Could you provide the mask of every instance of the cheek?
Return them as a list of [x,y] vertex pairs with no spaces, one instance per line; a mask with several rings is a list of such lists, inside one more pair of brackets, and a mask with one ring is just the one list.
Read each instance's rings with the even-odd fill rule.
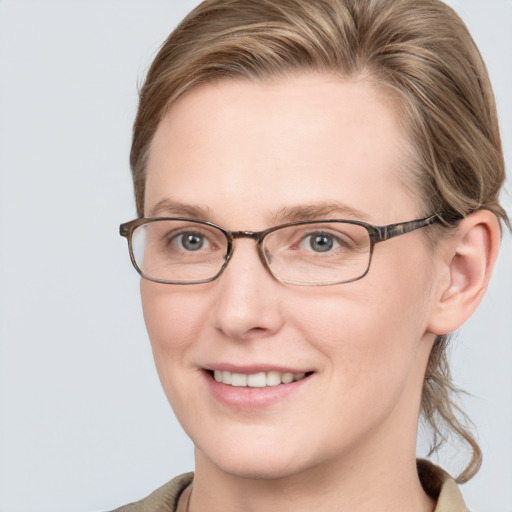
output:
[[376,375],[378,368],[378,363],[384,359],[391,359],[395,348],[399,343],[401,327],[389,313],[388,304],[382,305],[380,300],[366,293],[362,295],[348,293],[337,298],[325,296],[313,301],[306,301],[300,306],[296,305],[295,314],[296,329],[308,337],[309,344],[315,346],[327,359],[332,366],[333,372],[341,379],[345,380],[350,387],[357,387],[356,383],[362,375]]
[[295,327],[298,332],[307,333],[309,343],[315,345],[320,352],[324,354],[331,365],[337,381],[342,380],[344,388],[349,387],[357,394],[367,392],[370,387],[377,389],[381,386],[388,386],[394,380],[403,381],[413,366],[427,326],[429,288],[428,277],[418,272],[414,265],[398,259],[391,265],[374,265],[373,272],[360,281],[318,291],[314,298],[304,296],[294,302],[294,317]]
[[175,367],[183,364],[187,351],[198,337],[202,325],[204,325],[203,311],[207,312],[209,308],[200,306],[205,303],[203,294],[196,289],[183,293],[182,289],[177,290],[171,285],[165,285],[141,280],[141,294],[144,319],[150,340],[157,369],[163,384],[172,374]]
[[201,424],[200,408],[191,408],[190,403],[198,403],[197,390],[188,384],[196,379],[198,370],[190,363],[190,353],[200,335],[201,330],[205,323],[203,312],[207,312],[209,308],[205,303],[205,292],[199,293],[200,286],[185,290],[181,287],[176,289],[171,285],[163,285],[141,280],[141,294],[144,317],[151,344],[154,359],[159,378],[166,396],[176,415],[187,432],[187,423],[193,424]]

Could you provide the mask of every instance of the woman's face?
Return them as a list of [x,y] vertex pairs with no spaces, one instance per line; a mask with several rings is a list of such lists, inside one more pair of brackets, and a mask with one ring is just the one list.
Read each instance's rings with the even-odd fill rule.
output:
[[[408,452],[413,458],[423,374],[434,337],[428,330],[435,277],[435,260],[420,230],[376,245],[369,274],[356,282],[326,286],[293,286],[279,283],[263,267],[252,239],[236,239],[234,255],[224,273],[210,284],[168,285],[141,280],[144,314],[160,379],[177,417],[196,446],[197,464],[242,477],[282,477],[333,464],[353,464]],[[419,216],[418,202],[399,177],[407,164],[404,156],[406,141],[397,121],[392,99],[370,83],[320,74],[303,74],[264,83],[225,80],[193,89],[175,104],[158,128],[149,156],[144,216],[200,217],[231,230],[261,230],[290,220],[334,218],[358,219],[379,225],[411,220]],[[248,375],[264,372],[280,377],[287,373],[307,375],[298,381],[263,387],[239,387],[214,381],[212,370]]]

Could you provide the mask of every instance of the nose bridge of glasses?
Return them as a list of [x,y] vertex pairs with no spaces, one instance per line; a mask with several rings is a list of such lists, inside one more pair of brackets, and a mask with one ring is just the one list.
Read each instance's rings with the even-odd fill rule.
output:
[[232,239],[245,238],[249,238],[259,242],[261,238],[261,232],[243,231],[233,231],[235,232],[230,232]]
[[263,249],[262,245],[262,241],[264,237],[267,232],[265,231],[256,232],[250,231],[233,231],[229,233],[231,240],[242,238],[246,238],[254,240],[256,243],[257,252],[261,262],[266,269],[266,270],[270,272],[270,270],[268,266],[271,260],[270,255]]

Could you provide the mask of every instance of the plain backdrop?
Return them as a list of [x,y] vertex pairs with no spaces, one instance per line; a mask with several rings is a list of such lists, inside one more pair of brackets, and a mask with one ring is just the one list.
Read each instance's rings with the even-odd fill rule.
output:
[[[163,39],[197,1],[174,0],[102,1],[0,0],[0,512],[74,512],[107,510],[142,497],[172,477],[193,468],[192,445],[180,429],[160,388],[142,318],[138,290],[138,276],[130,265],[125,241],[118,236],[118,223],[136,217],[128,161],[131,127],[137,100],[137,86]],[[474,395],[463,402],[478,428],[485,459],[480,474],[462,489],[472,510],[512,512],[512,247],[510,234],[505,234],[501,256],[487,296],[475,317],[462,329],[453,345],[452,356],[455,381]],[[497,98],[509,171],[512,160],[512,6],[510,0],[450,1],[468,24],[487,62]],[[441,458],[442,465],[456,472],[462,454],[456,448]],[[510,194],[503,199],[511,215]],[[424,442],[420,442],[419,453],[424,453]]]

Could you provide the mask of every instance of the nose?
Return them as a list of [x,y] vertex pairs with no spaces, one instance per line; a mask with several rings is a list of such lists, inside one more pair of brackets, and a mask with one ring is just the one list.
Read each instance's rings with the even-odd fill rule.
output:
[[237,340],[247,340],[262,337],[267,337],[276,333],[282,328],[284,321],[283,303],[281,299],[285,285],[275,280],[265,268],[258,254],[254,240],[246,239],[238,239],[235,243],[235,249],[228,265],[223,273],[215,282],[215,304],[212,311],[214,327],[228,337]]

